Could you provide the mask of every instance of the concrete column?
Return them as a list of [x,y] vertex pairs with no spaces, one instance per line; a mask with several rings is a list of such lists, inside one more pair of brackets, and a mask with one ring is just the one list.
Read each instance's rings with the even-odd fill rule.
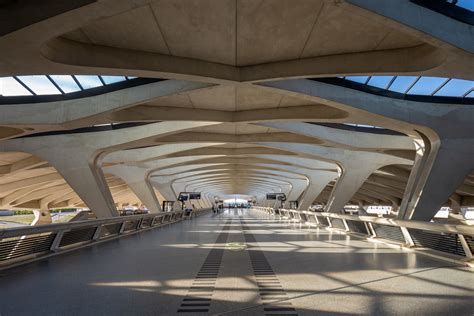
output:
[[115,165],[115,166],[104,168],[104,171],[114,174],[119,177],[126,182],[129,187],[140,200],[147,208],[150,212],[154,213],[162,211],[160,204],[147,177],[147,170],[136,166],[122,165]]
[[309,175],[310,178],[308,188],[304,192],[299,202],[298,210],[307,210],[311,206],[314,201],[320,194],[329,182],[333,180],[336,176],[335,172],[323,171],[315,172]]
[[373,166],[369,166],[368,168],[364,168],[363,166],[359,166],[359,168],[349,168],[344,169],[337,181],[326,205],[325,211],[338,213],[343,212],[344,207],[351,199],[357,192],[366,180],[376,169],[374,170]]
[[52,222],[52,220],[50,212],[48,209],[44,209],[42,210],[33,210],[35,217],[31,225],[32,226],[47,224],[51,224]]
[[[474,149],[470,155],[460,147],[449,146],[451,141],[445,140],[442,147],[437,152],[436,157],[424,182],[415,189],[411,198],[408,202],[406,208],[404,209],[405,213],[399,216],[415,220],[429,221],[449,198],[456,189],[460,187],[466,177],[474,168]],[[415,177],[422,171],[416,170],[410,178]],[[464,146],[469,146],[469,143],[474,147],[474,142],[465,142]],[[468,159],[468,155],[472,158]]]

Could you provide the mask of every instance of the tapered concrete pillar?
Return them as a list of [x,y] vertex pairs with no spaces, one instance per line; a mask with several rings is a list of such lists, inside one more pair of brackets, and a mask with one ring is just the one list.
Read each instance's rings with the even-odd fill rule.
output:
[[133,192],[147,208],[150,212],[155,213],[161,211],[161,207],[157,197],[154,192],[152,187],[148,181],[147,176],[147,170],[145,169],[134,166],[122,165],[115,165],[104,169],[107,173],[111,173],[119,177],[126,182],[129,187]]
[[414,184],[403,204],[400,208],[400,212],[399,217],[417,220],[430,220],[448,199],[457,188],[461,186],[467,176],[474,168],[474,164],[473,160],[474,154],[474,141],[465,141],[462,146],[471,147],[465,151],[459,147],[457,141],[444,140],[443,145],[438,151],[427,155],[426,160],[430,160],[435,157],[431,163],[420,164],[421,166],[425,165],[429,165],[429,174],[419,166],[413,170],[410,179]]
[[35,217],[31,224],[31,226],[42,225],[47,224],[51,224],[52,222],[51,214],[50,213],[48,209],[44,209],[42,210],[33,210],[34,215]]
[[172,201],[176,202],[177,200],[177,196],[173,189],[172,188],[170,183],[158,183],[155,181],[153,181],[153,185],[161,194],[165,199],[167,201]]
[[317,172],[312,172],[308,175],[310,179],[309,178],[309,183],[308,187],[304,192],[298,204],[299,204],[298,209],[301,210],[307,210],[312,204],[320,194],[329,182],[335,178],[335,173],[328,171],[319,171]]

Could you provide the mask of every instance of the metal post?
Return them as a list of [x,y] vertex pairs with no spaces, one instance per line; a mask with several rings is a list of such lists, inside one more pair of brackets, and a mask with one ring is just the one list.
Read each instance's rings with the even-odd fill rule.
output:
[[51,245],[50,250],[54,252],[57,252],[59,250],[59,246],[65,231],[63,230],[59,231],[58,231]]
[[98,225],[96,229],[92,238],[92,241],[97,241],[100,237],[101,232],[103,225]]
[[415,245],[407,228],[405,227],[401,227],[400,225],[400,228],[404,237],[406,244],[405,246],[410,247],[416,246]]
[[472,252],[464,236],[460,234],[458,234],[458,237],[465,253],[467,258],[472,260],[473,256]]

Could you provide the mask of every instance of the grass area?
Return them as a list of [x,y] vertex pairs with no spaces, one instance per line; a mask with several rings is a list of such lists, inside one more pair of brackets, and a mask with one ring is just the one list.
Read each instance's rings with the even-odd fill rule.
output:
[[[4,216],[0,216],[0,222],[5,221],[19,223],[27,225],[31,224],[35,217],[32,213],[31,215],[18,215]],[[59,219],[57,215],[53,219],[53,223],[58,223],[67,222],[75,216],[76,214],[65,213],[59,216]],[[0,229],[4,229],[10,227],[9,225],[0,224]]]
[[77,215],[75,214],[61,214],[59,219],[56,222],[55,220],[55,224],[57,222],[67,222],[75,216]]
[[0,221],[6,221],[20,223],[29,225],[30,224],[31,224],[35,217],[32,213],[31,215],[20,215],[2,216],[0,217]]

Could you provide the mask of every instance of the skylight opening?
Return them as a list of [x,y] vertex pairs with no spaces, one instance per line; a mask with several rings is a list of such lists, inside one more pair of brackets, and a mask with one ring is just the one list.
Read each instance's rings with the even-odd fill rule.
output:
[[80,75],[30,75],[32,76],[0,77],[0,96],[8,97],[13,96],[51,95],[55,95],[66,94],[117,83],[133,79],[138,77],[112,76]]
[[69,93],[79,91],[82,89],[79,86],[71,76],[67,75],[50,75],[51,79],[59,86],[64,93]]
[[393,80],[394,76],[372,76],[368,82],[367,84],[371,86],[377,87],[379,88],[386,89]]
[[449,79],[444,78],[434,77],[421,77],[407,92],[407,94],[416,95],[431,95],[444,83]]
[[398,76],[388,88],[391,91],[402,93],[406,93],[408,90],[415,82],[418,78],[419,77],[413,76]]
[[355,127],[372,128],[378,129],[382,129],[384,128],[376,126],[363,124],[349,123],[344,123],[342,124]]
[[123,81],[124,81],[127,79],[123,76],[101,76],[105,84],[111,84]]
[[437,96],[451,96],[462,97],[468,93],[468,92],[474,88],[474,81],[463,80],[459,79],[451,79],[437,92],[434,94]]
[[50,95],[61,94],[61,91],[53,84],[51,80],[47,77],[43,75],[37,75],[33,76],[21,76],[15,77],[22,82],[36,95]]
[[0,95],[3,96],[18,96],[33,95],[30,91],[23,86],[19,81],[12,77],[2,77],[4,78],[0,78]]
[[75,76],[75,77],[79,82],[83,89],[88,89],[103,86],[102,82],[99,78],[98,76],[78,75]]
[[[454,3],[457,7],[458,6],[463,8],[474,12],[474,1],[470,0],[458,0]],[[450,0],[451,3],[453,3],[453,0]]]
[[404,94],[414,95],[435,96],[469,98],[473,97],[474,81],[452,78],[420,76],[372,76],[368,77],[362,76],[349,76],[341,78],[343,79],[382,89]]

